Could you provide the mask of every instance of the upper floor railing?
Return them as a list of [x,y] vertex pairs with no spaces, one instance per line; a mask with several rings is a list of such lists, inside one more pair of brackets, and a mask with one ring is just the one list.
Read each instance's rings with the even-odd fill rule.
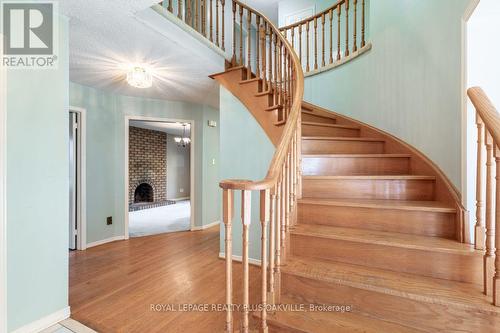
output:
[[160,5],[176,16],[181,20],[201,34],[215,45],[225,51],[225,0],[169,0],[160,2]]
[[365,33],[366,29],[365,0],[340,0],[334,5],[319,13],[295,23],[290,24],[279,29],[290,42],[298,55],[303,68],[306,73],[316,72],[322,69],[333,67],[359,54],[367,48],[366,38]]
[[483,286],[485,295],[492,295],[494,305],[500,306],[500,115],[482,89],[478,87],[468,89],[468,95],[476,110],[476,122],[478,132],[476,190],[476,218],[474,244],[476,249],[485,251],[483,263],[484,267],[483,272],[484,279]]

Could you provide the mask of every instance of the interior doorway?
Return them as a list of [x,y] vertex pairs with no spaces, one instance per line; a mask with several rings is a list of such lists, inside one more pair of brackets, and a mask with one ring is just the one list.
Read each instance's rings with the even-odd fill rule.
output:
[[126,195],[127,199],[126,214],[127,237],[139,237],[171,232],[191,230],[193,222],[193,205],[192,200],[193,176],[192,171],[193,147],[192,123],[188,121],[177,121],[157,119],[131,118],[126,121],[127,170],[126,175],[128,182]]
[[85,207],[86,203],[86,176],[85,159],[86,155],[85,142],[85,110],[77,107],[70,107],[68,120],[69,139],[68,143],[69,181],[69,206],[68,219],[69,227],[68,242],[70,250],[86,250],[86,211]]

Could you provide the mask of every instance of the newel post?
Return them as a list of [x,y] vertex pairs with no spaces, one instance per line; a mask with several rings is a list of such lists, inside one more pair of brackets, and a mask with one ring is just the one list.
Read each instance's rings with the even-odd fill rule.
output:
[[226,322],[225,331],[228,333],[232,333],[233,331],[232,297],[232,222],[234,210],[234,198],[232,190],[224,189],[223,192],[223,222],[225,226],[225,265],[226,281],[226,303],[227,307],[226,314]]
[[482,120],[478,114],[476,114],[477,136],[477,149],[476,192],[476,214],[475,237],[475,249],[480,250],[485,250],[485,224],[483,216],[484,216],[484,196],[483,192],[484,186],[483,176],[484,172],[484,124]]

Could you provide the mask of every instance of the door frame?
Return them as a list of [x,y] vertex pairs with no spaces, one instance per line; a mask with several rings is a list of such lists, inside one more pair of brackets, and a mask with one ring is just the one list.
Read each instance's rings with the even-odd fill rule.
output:
[[[7,109],[6,105],[7,93],[7,77],[6,69],[0,63],[0,324],[0,333],[7,333],[7,200],[6,196],[7,176],[7,165],[6,161],[7,147]],[[3,54],[3,34],[0,33],[0,54]]]
[[190,124],[190,136],[191,140],[190,145],[190,203],[191,206],[190,211],[190,232],[195,229],[195,191],[196,187],[194,179],[195,151],[195,120],[168,118],[129,115],[125,115],[124,120],[124,151],[125,155],[124,164],[125,175],[124,198],[124,239],[129,239],[129,134],[130,120],[141,121],[164,122],[177,122]]
[[69,112],[77,113],[78,117],[78,133],[79,157],[77,165],[77,174],[81,176],[77,178],[77,245],[77,250],[86,250],[87,246],[87,241],[86,236],[87,232],[86,195],[86,113],[86,109],[74,106],[69,106]]

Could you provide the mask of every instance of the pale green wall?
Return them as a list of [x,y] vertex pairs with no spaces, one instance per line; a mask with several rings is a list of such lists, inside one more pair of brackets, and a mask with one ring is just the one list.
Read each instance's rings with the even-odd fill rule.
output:
[[370,2],[369,11],[370,22],[368,27],[370,32],[369,42],[373,43],[373,48],[370,52],[351,62],[336,69],[306,79],[304,99],[311,102],[368,123],[395,135],[419,149],[436,163],[460,190],[461,178],[461,19],[469,0],[382,0]]
[[[191,103],[168,101],[116,95],[80,85],[71,82],[70,87],[70,105],[87,109],[87,242],[93,242],[115,236],[120,236],[124,234],[124,224],[125,148],[124,144],[125,116],[130,115],[175,119],[194,120],[195,152],[194,170],[195,176],[195,225],[199,226],[208,224],[219,220],[219,212],[205,212],[204,207],[219,206],[219,196],[207,184],[217,184],[216,169],[218,165],[218,151],[212,147],[218,147],[218,128],[208,128],[205,117],[218,121],[218,111],[210,107]],[[106,216],[113,216],[113,225],[106,226]],[[212,158],[216,158],[216,166],[211,166]]]
[[[268,170],[275,148],[263,130],[251,114],[240,101],[221,85],[220,92],[220,179],[236,179],[259,180],[264,178]],[[249,257],[255,259],[260,259],[260,242],[261,228],[259,220],[259,192],[252,192],[252,215],[249,240],[250,244]],[[241,255],[241,237],[242,229],[240,209],[241,201],[241,191],[235,192],[233,229],[233,255]],[[221,223],[220,252],[224,253],[224,225]]]
[[7,286],[8,328],[9,332],[67,307],[68,303],[68,206],[69,199],[68,144],[68,38],[67,19],[61,18],[59,24],[59,61],[57,69],[33,70],[9,70],[7,74],[7,249]]

